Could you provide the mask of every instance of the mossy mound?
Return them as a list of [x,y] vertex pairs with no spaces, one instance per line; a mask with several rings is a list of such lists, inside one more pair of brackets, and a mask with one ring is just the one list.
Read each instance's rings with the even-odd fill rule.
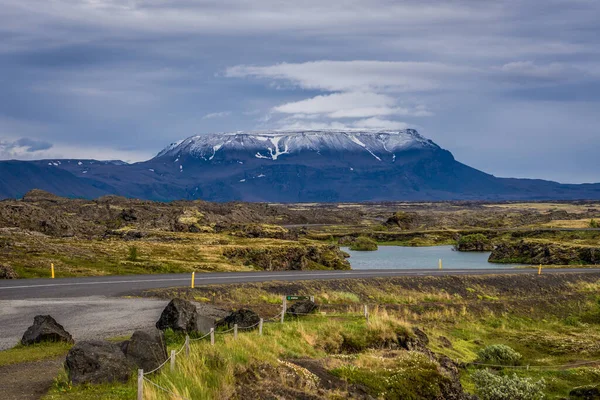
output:
[[350,269],[350,264],[345,258],[344,254],[337,246],[331,245],[308,245],[296,244],[298,245],[280,246],[250,247],[232,247],[224,249],[223,255],[232,260],[263,270],[299,270],[322,269],[347,270]]
[[600,247],[580,246],[538,242],[521,241],[516,243],[504,243],[496,246],[489,257],[489,262],[500,263],[515,263],[553,265],[596,265],[600,264]]
[[362,236],[355,239],[349,246],[350,250],[359,251],[374,251],[378,250],[378,246],[376,241],[372,239],[367,237]]
[[460,237],[457,241],[455,248],[458,251],[469,252],[473,252],[492,251],[493,247],[491,242],[489,238],[482,234],[478,233],[478,234],[465,235]]

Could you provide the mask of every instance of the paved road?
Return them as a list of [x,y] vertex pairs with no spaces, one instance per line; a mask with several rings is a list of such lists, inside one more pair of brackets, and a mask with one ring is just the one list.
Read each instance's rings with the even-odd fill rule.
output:
[[[184,286],[191,284],[191,274],[166,274],[158,275],[110,276],[102,277],[6,280],[0,281],[0,300],[17,300],[41,298],[67,298],[93,296],[123,296],[136,293],[148,289]],[[506,274],[536,274],[538,269],[492,268],[490,269],[448,269],[444,270],[430,269],[418,269],[331,271],[291,271],[269,272],[213,273],[196,274],[195,285],[275,281],[288,281],[382,277],[405,276],[473,275]],[[600,268],[574,268],[570,269],[545,269],[543,274],[562,273],[600,273]]]

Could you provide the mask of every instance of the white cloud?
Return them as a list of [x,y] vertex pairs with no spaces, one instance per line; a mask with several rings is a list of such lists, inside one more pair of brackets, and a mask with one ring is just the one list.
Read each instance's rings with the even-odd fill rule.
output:
[[207,114],[202,117],[204,119],[222,118],[223,117],[229,116],[231,115],[231,111],[224,111],[220,112],[216,112]]
[[23,138],[21,139],[0,141],[0,160],[10,160],[14,159],[23,160],[56,159],[74,158],[81,159],[114,160],[120,160],[128,162],[134,162],[147,160],[155,154],[149,152],[124,150],[101,147],[92,147],[76,146],[65,144],[52,144],[42,141],[31,139]]
[[429,91],[451,85],[452,81],[447,78],[475,72],[473,68],[432,62],[380,61],[367,60],[338,61],[323,60],[296,64],[282,63],[269,66],[257,66],[239,65],[225,69],[225,76],[241,78],[260,78],[288,82],[301,88],[336,92],[340,91],[367,92],[410,92]]
[[318,116],[334,119],[347,118],[358,118],[388,116],[416,116],[420,117],[434,115],[422,105],[411,107],[399,106],[397,99],[389,95],[366,92],[347,92],[345,93],[335,93],[327,95],[322,95],[300,101],[287,103],[274,107],[272,111],[287,114],[292,114],[299,119],[313,119]]
[[352,125],[355,128],[378,129],[406,129],[411,127],[409,124],[399,121],[388,120],[376,118],[370,118],[366,119],[363,119],[353,122]]
[[529,81],[533,80],[554,81],[579,80],[584,79],[590,75],[592,71],[587,70],[585,67],[579,67],[575,65],[570,65],[562,63],[557,63],[537,64],[531,61],[515,61],[503,65],[499,67],[492,68],[492,71],[496,72],[504,77],[516,79],[524,79]]
[[319,124],[324,127],[329,127],[332,123],[325,120],[340,120],[340,124],[345,127],[349,126],[379,128],[406,126],[404,122],[393,121],[393,117],[428,117],[434,115],[423,103],[415,100],[413,93],[433,90],[452,83],[447,77],[467,73],[471,68],[435,63],[371,61],[329,61],[328,60],[294,64],[285,63],[262,67],[250,66],[239,66],[228,68],[224,74],[229,77],[244,77],[269,79],[271,85],[279,84],[296,86],[302,89],[319,90],[327,93],[302,100],[284,103],[272,108],[271,113],[289,115],[284,122],[286,126],[305,127],[309,125],[308,120],[314,120],[310,124]]

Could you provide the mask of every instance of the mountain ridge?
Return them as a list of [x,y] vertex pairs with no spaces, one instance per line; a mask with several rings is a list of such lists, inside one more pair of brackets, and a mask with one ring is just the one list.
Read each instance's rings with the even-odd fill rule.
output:
[[413,130],[322,130],[231,132],[192,136],[171,144],[146,161],[128,164],[119,161],[77,160],[0,161],[0,198],[22,197],[28,190],[38,188],[66,197],[96,197],[108,194],[162,201],[202,199],[212,201],[318,202],[470,200],[543,200],[600,199],[600,184],[566,185],[548,181],[496,177],[458,162],[451,153]]

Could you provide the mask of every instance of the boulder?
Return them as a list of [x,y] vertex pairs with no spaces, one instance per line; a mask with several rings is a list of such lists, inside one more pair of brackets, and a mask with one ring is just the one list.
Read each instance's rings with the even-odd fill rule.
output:
[[73,341],[72,336],[58,323],[49,315],[39,315],[34,317],[34,324],[28,328],[21,339],[21,343],[24,345],[29,345],[41,342],[65,342],[72,343]]
[[97,384],[101,383],[120,382],[127,382],[131,375],[133,370],[133,365],[130,363],[118,344],[102,341],[84,341],[76,344],[68,353],[66,358],[65,365],[70,381],[74,384],[91,383]]
[[0,279],[18,279],[18,275],[14,270],[13,268],[7,265],[0,265]]
[[231,314],[216,323],[216,327],[224,327],[227,329],[231,329],[236,323],[239,328],[244,328],[252,326],[259,323],[260,318],[254,311],[247,309],[242,309],[232,312]]
[[569,393],[569,398],[575,400],[575,399],[588,400],[600,400],[600,385],[589,385],[587,386],[583,386],[572,389]]
[[189,333],[193,332],[197,330],[197,313],[196,306],[186,300],[175,298],[165,308],[156,324],[156,328],[160,330],[165,330],[170,328],[174,331],[181,331]]
[[121,350],[125,353],[127,359],[145,371],[150,371],[155,369],[168,359],[166,345],[162,331],[153,329],[151,330],[138,330],[134,332],[130,340],[123,342],[120,346]]
[[307,300],[303,300],[293,303],[287,310],[287,314],[298,315],[303,315],[310,314],[317,311],[318,307],[313,301]]

